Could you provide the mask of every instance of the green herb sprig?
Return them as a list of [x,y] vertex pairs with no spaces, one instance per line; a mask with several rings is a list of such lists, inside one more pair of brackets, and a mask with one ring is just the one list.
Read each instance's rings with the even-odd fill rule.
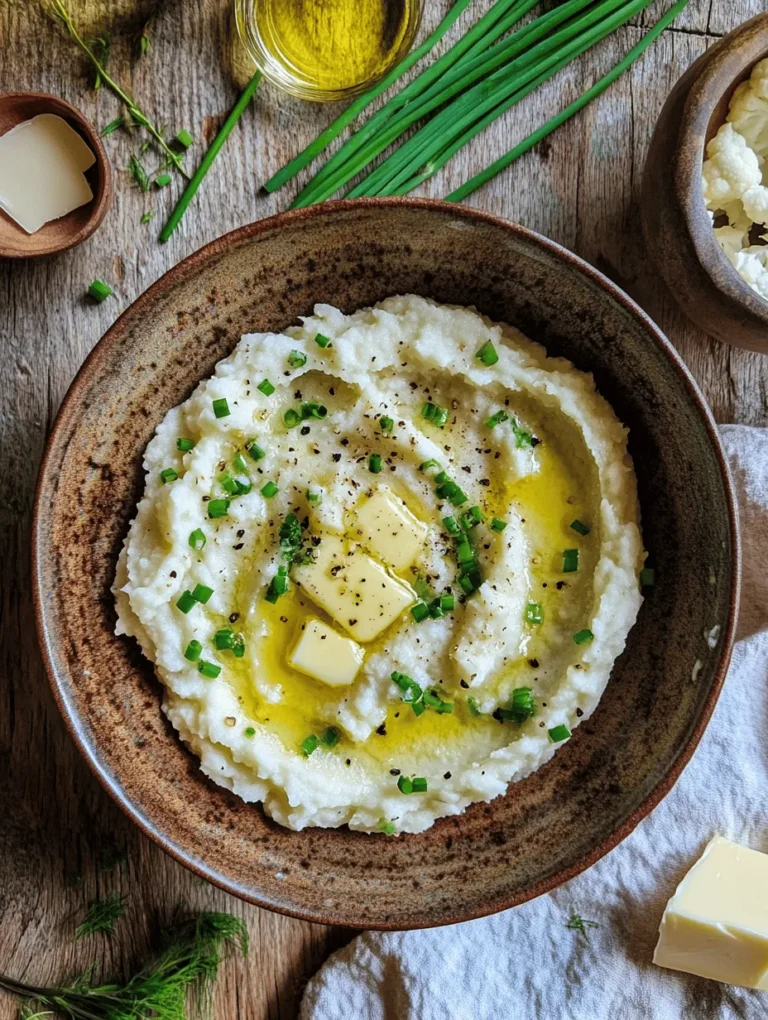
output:
[[78,940],[86,936],[101,933],[114,936],[115,930],[115,924],[124,916],[126,896],[116,893],[108,896],[103,899],[95,899],[90,903],[85,917],[75,932],[75,939]]
[[53,18],[64,26],[72,39],[81,49],[92,63],[98,75],[98,81],[108,87],[113,94],[126,106],[132,122],[145,128],[166,156],[168,161],[184,178],[190,179],[183,166],[181,156],[170,148],[159,131],[126,91],[118,85],[108,72],[104,63],[94,51],[93,47],[80,35],[66,0],[42,0],[45,8]]
[[248,933],[242,920],[225,913],[203,913],[197,917],[175,924],[163,933],[161,952],[127,980],[94,985],[87,974],[72,983],[54,987],[35,986],[0,974],[0,987],[9,993],[29,1000],[29,1006],[39,1010],[38,1015],[27,1010],[27,1016],[44,1015],[46,1010],[63,1014],[73,1020],[144,1020],[154,1016],[163,1020],[186,1020],[188,995],[192,991],[198,1008],[210,1014],[211,991],[227,948],[236,946],[245,956],[248,951]]
[[573,910],[571,915],[565,926],[569,929],[576,931],[586,939],[589,939],[588,929],[600,927],[598,923],[591,920],[584,919]]

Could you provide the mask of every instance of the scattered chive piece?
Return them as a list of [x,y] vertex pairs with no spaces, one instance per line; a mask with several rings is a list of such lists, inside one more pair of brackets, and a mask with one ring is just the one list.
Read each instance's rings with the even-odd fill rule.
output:
[[529,602],[526,607],[525,612],[525,618],[528,623],[535,624],[541,624],[543,621],[543,612],[541,603]]
[[443,523],[450,535],[455,537],[461,534],[461,530],[459,524],[453,516],[447,516],[443,518]]
[[568,739],[571,735],[571,733],[567,726],[561,724],[548,730],[549,740],[554,743]]
[[[528,687],[522,687],[514,689],[508,708],[505,716],[510,720],[520,724],[524,722],[535,714],[535,704],[532,689]],[[501,718],[505,717],[503,712]]]
[[391,675],[391,679],[403,693],[402,701],[413,706],[415,714],[420,715],[424,708],[422,687],[405,674],[395,670]]
[[155,179],[155,184],[158,189],[162,188],[170,184],[171,180],[171,176],[167,173],[163,173]]
[[380,454],[371,454],[369,458],[369,469],[372,473],[377,474],[381,472],[382,464],[382,459]]
[[430,459],[425,461],[420,464],[419,471],[426,472],[432,468],[439,468],[440,466],[437,460],[433,459]]
[[275,388],[269,380],[265,378],[257,387],[260,392],[267,396],[271,395],[275,392]]
[[102,302],[114,293],[111,287],[99,279],[95,279],[88,288],[88,295],[96,301]]
[[140,219],[140,224],[144,225],[148,224],[152,219],[154,214],[150,211],[146,211],[148,212],[143,213]]
[[184,452],[188,452],[192,450],[195,446],[195,442],[191,439],[179,437],[176,441],[176,446],[179,451]]
[[167,484],[178,479],[178,473],[172,468],[167,468],[160,472],[160,478],[163,484]]
[[645,567],[640,571],[639,580],[641,586],[646,587],[654,586],[655,582],[655,568]]
[[497,425],[509,420],[509,415],[504,410],[499,410],[486,420],[486,426],[490,429],[494,428]]
[[205,546],[207,540],[203,531],[198,528],[191,533],[189,537],[188,543],[191,548],[197,551],[201,551]]
[[194,139],[190,132],[185,129],[181,129],[177,133],[174,140],[180,146],[186,150],[193,144]]
[[244,731],[245,736],[250,737],[255,736],[256,731],[254,727],[248,725]]
[[461,515],[460,519],[460,523],[464,530],[470,530],[485,520],[485,516],[477,505],[474,505]]
[[290,367],[295,368],[303,367],[307,361],[307,355],[303,352],[296,350],[292,350],[289,354],[287,359]]
[[105,137],[122,127],[125,121],[124,116],[119,116],[108,124],[101,132],[101,137]]
[[394,835],[396,830],[395,824],[391,821],[385,820],[381,820],[378,827],[379,831],[387,835]]
[[454,507],[458,507],[468,500],[468,497],[459,486],[456,486],[452,494],[449,498],[449,500]]
[[319,419],[324,419],[327,415],[327,409],[324,405],[317,403],[302,403],[301,408],[301,416],[302,420],[307,420],[312,418]]
[[243,658],[245,654],[245,642],[243,636],[240,634],[236,634],[234,638],[233,644],[231,649],[235,657],[239,658]]
[[427,782],[426,778],[420,777],[414,777],[412,781],[412,792],[417,793],[427,792]]
[[200,660],[198,664],[198,670],[204,677],[212,679],[218,677],[221,672],[221,666],[206,660]]
[[406,794],[412,794],[414,789],[412,780],[407,777],[401,775],[397,781],[397,786],[401,793]]
[[188,614],[197,603],[197,601],[189,590],[185,590],[179,598],[176,604],[178,609],[184,614]]
[[571,522],[570,528],[579,534],[585,536],[589,534],[590,528],[586,525],[577,519]]
[[573,637],[574,642],[578,645],[589,643],[595,638],[590,629],[583,629],[576,633]]
[[308,757],[317,749],[320,744],[320,741],[316,735],[311,734],[303,740],[300,745],[301,750],[304,756]]
[[248,472],[248,464],[242,454],[238,452],[233,458],[232,462],[234,467],[239,471],[244,472]]
[[501,532],[507,527],[507,522],[501,519],[494,517],[491,521],[490,525],[491,529],[497,532]]
[[410,611],[413,618],[417,623],[421,622],[429,616],[429,608],[425,603],[421,602],[413,606]]
[[306,496],[308,501],[314,504],[319,504],[322,500],[322,492],[309,489],[307,489]]
[[437,690],[433,688],[424,692],[424,703],[429,707],[433,709],[439,714],[449,714],[453,712],[453,703],[443,700]]
[[579,553],[578,549],[568,549],[563,551],[562,558],[563,558],[562,573],[574,572],[578,570],[579,557]]
[[516,448],[527,448],[533,446],[533,434],[522,426],[517,418],[513,416],[511,419],[511,425],[516,441]]
[[233,647],[235,639],[235,635],[231,628],[224,628],[217,631],[214,636],[214,644],[217,650],[231,650]]
[[239,494],[239,486],[236,480],[226,472],[219,480],[222,487],[229,495],[235,495]]
[[491,340],[489,340],[476,352],[476,358],[488,367],[495,365],[499,361],[499,357],[495,347]]
[[340,732],[334,727],[330,727],[325,730],[320,739],[320,742],[326,747],[331,748],[335,747],[339,742],[340,738]]
[[298,425],[301,421],[301,415],[296,410],[291,408],[284,413],[283,418],[284,423],[288,428],[292,428]]
[[197,584],[192,592],[192,596],[197,603],[206,604],[209,600],[213,593],[213,589],[202,584]]
[[289,583],[287,574],[278,572],[274,577],[272,581],[272,590],[278,595],[283,595],[288,591]]
[[318,346],[324,349],[330,345],[330,338],[322,334],[318,333],[314,338],[314,340]]
[[198,641],[193,639],[189,643],[184,653],[184,657],[191,662],[197,661],[199,659],[202,652],[202,644]]
[[255,439],[249,439],[245,446],[246,450],[254,461],[262,459],[266,456],[266,452],[259,446]]
[[445,594],[439,597],[438,601],[440,608],[444,611],[452,611],[455,607],[455,597],[451,594]]
[[387,416],[381,416],[379,420],[379,425],[382,433],[387,434],[391,433],[394,427],[394,421],[391,417]]
[[214,519],[223,517],[227,515],[229,509],[230,501],[227,499],[213,499],[208,502],[208,514],[209,518]]
[[278,491],[278,487],[275,482],[270,480],[260,490],[262,495],[266,498],[270,498],[274,496]]
[[448,410],[430,402],[428,402],[423,405],[421,413],[423,418],[440,428],[444,427],[448,420],[449,414]]
[[476,717],[481,715],[476,699],[472,696],[468,696],[466,700],[471,715]]
[[474,584],[468,575],[461,575],[458,582],[463,591],[467,595],[472,594],[475,590]]
[[424,712],[426,708],[425,704],[423,700],[411,702],[411,707],[414,714],[418,717]]
[[231,415],[231,412],[226,398],[220,398],[213,400],[212,404],[215,417],[218,419]]

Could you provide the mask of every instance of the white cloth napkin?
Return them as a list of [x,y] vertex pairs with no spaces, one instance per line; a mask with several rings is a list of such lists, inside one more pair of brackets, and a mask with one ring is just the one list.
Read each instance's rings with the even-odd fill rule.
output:
[[[659,922],[667,900],[713,834],[719,833],[768,852],[768,564],[768,430],[724,425],[722,434],[739,494],[745,565],[739,636],[729,674],[712,719],[696,753],[672,791],[621,845],[583,874],[553,892],[495,916],[439,929],[391,933],[366,932],[330,958],[308,985],[302,1004],[301,1020],[641,1020],[768,1020],[768,995],[659,968],[651,963]],[[599,924],[585,936],[565,926],[573,911]]]

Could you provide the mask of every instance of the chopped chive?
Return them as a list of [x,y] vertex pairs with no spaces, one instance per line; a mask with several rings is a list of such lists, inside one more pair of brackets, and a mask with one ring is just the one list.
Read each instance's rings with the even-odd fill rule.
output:
[[570,523],[570,528],[582,536],[588,535],[590,531],[590,528],[582,522],[577,519]]
[[102,302],[114,293],[111,287],[99,279],[95,279],[88,288],[88,295],[96,301]]
[[274,496],[278,491],[278,486],[275,482],[270,480],[260,490],[262,495],[266,498],[270,498]]
[[398,671],[394,671],[391,675],[391,679],[403,693],[403,701],[413,705],[423,702],[423,692],[421,687],[407,675]]
[[571,735],[571,733],[567,726],[561,724],[548,730],[549,740],[554,743],[568,739]]
[[475,556],[471,545],[467,537],[463,536],[456,542],[455,549],[457,559],[460,564],[466,564],[474,562]]
[[146,211],[148,212],[143,213],[140,219],[140,224],[144,225],[148,224],[152,219],[154,214],[150,211]]
[[178,473],[172,468],[167,468],[160,472],[159,476],[163,484],[167,484],[178,479]]
[[510,699],[509,704],[507,709],[501,712],[502,718],[506,721],[512,721],[521,724],[531,717],[535,714],[535,704],[532,689],[528,687],[521,687],[514,690]]
[[188,438],[179,437],[181,438],[177,438],[176,443],[177,450],[184,452],[188,452],[192,450],[195,446],[195,442]]
[[655,568],[645,567],[640,571],[639,580],[641,587],[650,587],[655,585]]
[[421,622],[430,615],[428,606],[425,603],[421,602],[413,606],[410,611],[413,618],[416,622]]
[[397,779],[397,786],[401,793],[406,794],[411,794],[413,791],[413,783],[411,779],[402,775]]
[[327,409],[323,404],[309,402],[301,404],[301,416],[302,420],[315,419],[324,419],[327,415]]
[[532,432],[522,426],[517,418],[514,415],[511,419],[511,426],[515,437],[517,449],[526,448],[533,446],[533,436]]
[[231,415],[231,412],[226,398],[220,398],[213,400],[212,404],[215,417],[218,419]]
[[387,434],[391,433],[394,427],[394,421],[391,417],[385,416],[381,416],[379,420],[379,426],[383,434]]
[[306,493],[306,497],[308,501],[312,503],[317,504],[321,503],[322,499],[322,492],[309,489],[307,489]]
[[218,677],[221,672],[221,666],[206,660],[200,660],[198,664],[198,671],[204,676],[212,679]]
[[470,713],[474,717],[480,716],[481,712],[478,706],[476,699],[472,696],[468,696],[466,700]]
[[430,402],[428,402],[423,405],[421,413],[423,418],[440,428],[444,427],[448,420],[449,414],[448,410]]
[[426,778],[422,777],[414,777],[412,781],[412,792],[419,793],[427,792],[428,787]]
[[379,823],[378,827],[379,831],[385,834],[390,836],[395,834],[396,830],[395,824],[391,821],[386,820],[382,819]]
[[239,471],[244,473],[248,471],[248,464],[242,454],[238,452],[233,458],[232,463],[235,468]]
[[458,582],[463,591],[466,595],[470,595],[476,590],[474,584],[467,574],[459,577]]
[[594,634],[588,629],[582,629],[573,636],[574,642],[578,645],[589,643],[594,639]]
[[563,573],[574,572],[578,570],[579,560],[579,553],[578,549],[568,549],[563,551],[562,557],[563,561],[562,570]]
[[491,521],[490,526],[492,530],[498,532],[502,532],[507,526],[507,522],[501,519],[494,517]]
[[449,534],[455,537],[461,533],[461,530],[457,521],[453,516],[447,516],[443,518],[443,522]]
[[485,365],[489,367],[494,365],[499,361],[499,357],[495,347],[491,340],[488,340],[477,352],[475,356],[479,360]]
[[230,502],[228,499],[213,499],[208,502],[208,516],[212,519],[220,518],[226,516],[228,513]]
[[305,757],[309,757],[318,747],[321,744],[319,739],[315,734],[311,734],[301,742],[300,746],[302,753]]
[[255,736],[256,732],[255,728],[249,725],[244,731],[245,736],[250,738]]
[[333,727],[328,727],[320,738],[320,742],[325,746],[329,748],[335,747],[339,742],[340,738],[340,734],[337,728]]
[[184,657],[191,662],[197,661],[202,653],[202,643],[193,639],[189,643],[184,653]]
[[461,525],[464,530],[469,531],[485,520],[485,516],[477,505],[474,505],[461,515],[459,519]]
[[214,646],[219,650],[230,650],[233,648],[235,640],[235,635],[231,628],[224,628],[217,631],[214,636]]
[[232,647],[231,649],[235,657],[239,658],[243,658],[245,654],[245,642],[243,636],[240,634],[236,634],[233,641]]
[[425,711],[426,707],[423,700],[421,700],[410,702],[413,713],[418,717]]
[[439,468],[440,466],[438,461],[434,459],[430,459],[425,461],[420,464],[419,470],[426,473],[429,470],[433,468]]
[[205,546],[207,540],[203,531],[199,528],[190,533],[188,542],[189,546],[196,551],[201,551]]
[[284,423],[288,428],[292,428],[298,425],[301,421],[301,415],[294,409],[288,409],[283,416]]
[[170,184],[171,180],[171,176],[167,173],[163,173],[155,179],[155,184],[158,189],[160,189]]
[[219,481],[223,489],[230,495],[235,495],[239,494],[239,486],[236,480],[229,474],[226,473],[220,477]]
[[245,447],[251,458],[255,461],[262,459],[266,456],[266,452],[259,446],[256,440],[252,438],[247,441]]
[[185,129],[181,129],[177,133],[174,140],[180,146],[185,149],[188,149],[193,143],[194,139],[190,132]]
[[260,392],[267,396],[271,395],[275,392],[275,388],[269,380],[265,378],[257,387]]
[[295,368],[303,367],[307,361],[307,355],[303,352],[296,350],[292,350],[289,354],[287,359],[290,367]]
[[318,333],[314,338],[314,340],[318,346],[324,349],[328,347],[331,343],[330,338],[320,333]]
[[184,614],[188,614],[197,603],[197,601],[189,590],[185,590],[179,598],[176,603],[177,608]]
[[192,592],[192,596],[197,603],[205,604],[208,602],[213,593],[213,589],[203,584],[197,584]]
[[455,607],[455,597],[451,594],[445,594],[439,597],[438,601],[440,608],[444,611],[452,611]]
[[278,571],[272,580],[272,589],[279,595],[283,595],[288,591],[289,585],[289,580],[286,573],[281,573],[279,569]]
[[439,714],[448,714],[453,712],[453,703],[446,701],[441,698],[439,692],[433,688],[424,692],[424,703],[429,707],[433,709]]
[[371,454],[369,458],[369,462],[368,464],[370,472],[376,474],[380,473],[382,468],[382,459],[380,454]]
[[528,623],[533,624],[541,624],[543,621],[543,611],[541,603],[530,602],[526,605],[525,614],[525,618]]
[[452,494],[449,498],[450,503],[455,507],[460,506],[468,500],[468,497],[459,486],[456,486]]
[[494,428],[497,425],[507,421],[509,417],[508,413],[502,410],[499,410],[486,420],[485,424],[490,429]]

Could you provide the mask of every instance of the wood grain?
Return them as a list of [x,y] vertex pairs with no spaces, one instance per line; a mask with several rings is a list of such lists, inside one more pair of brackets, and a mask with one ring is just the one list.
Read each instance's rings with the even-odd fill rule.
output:
[[[121,310],[177,260],[229,229],[286,207],[294,190],[263,198],[258,186],[334,116],[335,108],[300,103],[264,86],[218,160],[176,235],[163,247],[155,236],[180,184],[142,196],[122,169],[141,141],[116,132],[105,140],[115,173],[116,197],[102,229],[75,251],[35,263],[0,263],[0,578],[0,969],[21,978],[50,982],[95,960],[104,971],[126,970],[141,956],[180,899],[191,908],[229,909],[246,919],[254,944],[248,960],[227,963],[217,990],[216,1020],[294,1017],[304,982],[330,950],[349,939],[349,933],[294,921],[243,904],[195,879],[129,825],[80,760],[53,705],[37,649],[30,596],[29,521],[36,470],[55,412],[80,363]],[[592,106],[470,199],[474,205],[519,221],[565,244],[615,279],[656,318],[688,363],[719,420],[766,424],[768,417],[768,358],[720,345],[683,320],[648,268],[639,229],[639,181],[653,123],[672,84],[713,39],[762,9],[763,0],[692,0],[676,28],[666,32],[633,69]],[[115,35],[112,66],[158,123],[189,130],[199,139],[190,159],[197,159],[230,105],[248,71],[235,45],[228,0],[160,3],[80,0],[72,5],[93,28],[107,18]],[[78,52],[29,0],[0,0],[0,90],[45,90],[64,96],[102,127],[118,114],[117,104],[104,89],[95,94]],[[443,196],[581,92],[637,40],[656,6],[635,26],[629,26],[496,123],[420,191]],[[130,894],[129,909],[116,938],[72,943],[73,930],[91,897],[116,890]],[[114,285],[115,297],[97,307],[81,297],[94,276]],[[148,15],[153,47],[148,57],[136,62],[134,33]],[[426,0],[425,26],[434,24],[448,7],[448,0]],[[129,854],[124,867],[104,870],[104,855],[116,846]],[[0,1019],[16,1016],[13,1000],[0,998]],[[156,213],[150,225],[139,224],[144,211]],[[486,9],[490,0],[475,0],[474,11]]]

